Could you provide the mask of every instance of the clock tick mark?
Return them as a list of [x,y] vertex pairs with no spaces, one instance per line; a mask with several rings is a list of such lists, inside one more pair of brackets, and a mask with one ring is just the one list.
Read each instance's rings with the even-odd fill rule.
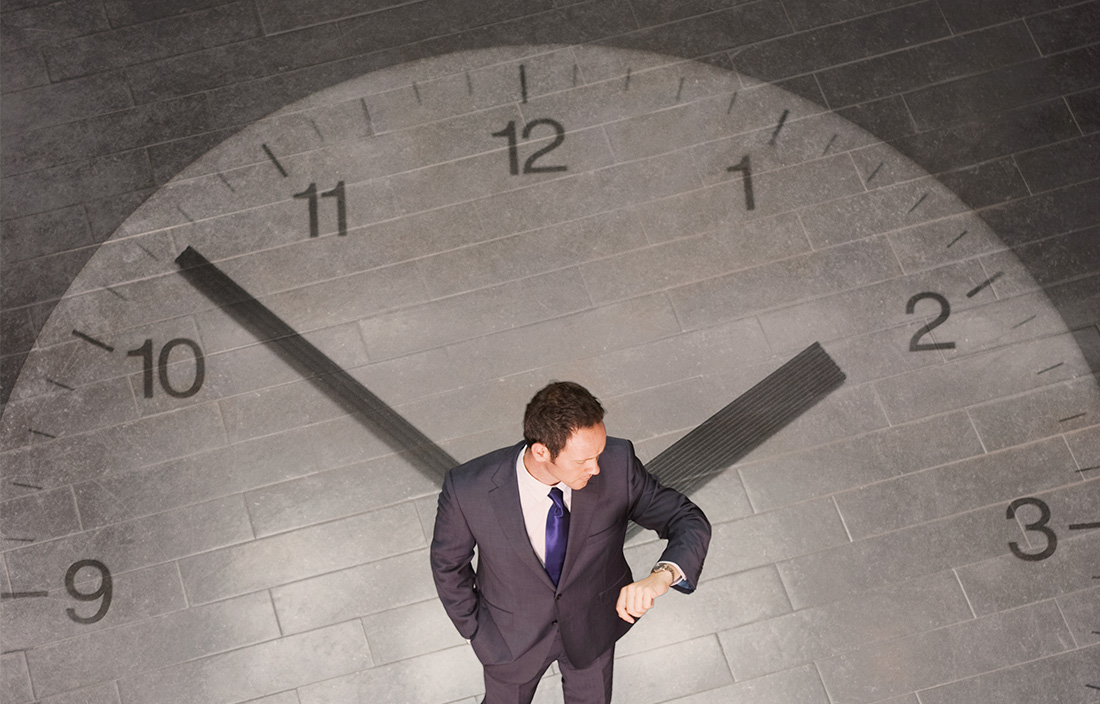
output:
[[218,176],[223,183],[229,188],[231,192],[236,193],[236,189],[233,186],[228,180],[224,174],[219,172]]
[[977,286],[967,292],[966,297],[972,298],[1003,276],[1004,272],[1002,271],[996,273]]
[[789,109],[784,109],[774,130],[769,140],[768,144],[774,146],[776,143],[777,138],[785,123],[789,115]]
[[369,136],[374,136],[372,120],[369,110],[364,98],[360,98],[360,102],[364,116],[365,121],[367,125],[367,132]]
[[1037,376],[1047,372],[1055,369],[1064,365],[1064,362],[1060,362],[1056,364],[1044,369],[1037,372]]
[[956,243],[963,237],[968,234],[968,230],[963,230],[960,234],[947,245],[947,248],[950,248]]
[[632,71],[631,67],[628,67],[625,79],[624,87],[624,91],[629,91],[631,79],[631,71]]
[[325,139],[315,120],[311,119],[309,121],[317,136],[321,139],[322,143],[326,140]]
[[1080,469],[1075,470],[1075,472],[1084,474],[1083,473],[1100,469],[1100,465],[1096,465],[1098,466],[1087,467]]
[[34,538],[10,538],[4,535],[3,540],[10,540],[14,542],[34,542]]
[[288,173],[271,150],[266,143],[262,143],[262,149],[284,178],[288,177]]
[[1086,412],[1082,412],[1074,415],[1063,418],[1058,421],[1060,423],[1066,422],[1080,418],[1084,417],[1088,414]]
[[196,222],[181,206],[177,206],[177,211],[184,216],[185,219],[192,223]]
[[908,213],[911,213],[925,201],[929,193],[926,192],[919,198],[913,206],[909,209]]
[[471,96],[473,95],[473,87],[472,78],[469,70],[465,71],[465,76],[467,87],[468,95]]
[[866,180],[866,183],[870,183],[870,182],[877,174],[884,164],[881,160],[880,162],[871,173]]
[[1015,329],[1020,327],[1033,320],[1038,316],[1033,315],[1014,325],[1011,329]]
[[422,104],[421,96],[419,90],[418,85],[415,81],[411,83],[416,99],[418,105]]
[[135,245],[140,249],[152,259],[155,261],[160,261],[158,257],[155,255],[148,249],[139,243]]
[[528,101],[528,94],[526,70],[524,64],[520,64],[519,69],[519,73],[521,92],[521,102],[525,105]]
[[11,485],[22,488],[26,488],[38,491],[43,489],[43,487],[26,483],[13,481]]
[[110,293],[123,300],[129,300],[123,294],[115,290],[114,288],[105,286],[104,289]]
[[56,439],[57,436],[51,434],[46,432],[37,430],[29,427],[28,431],[32,434],[44,437],[51,439]]
[[114,347],[78,330],[74,329],[72,331],[72,335],[82,340],[100,348],[108,352],[114,352]]
[[579,73],[577,64],[574,64],[573,66],[572,83],[573,87],[576,87],[578,83],[578,73]]
[[685,77],[680,77],[677,93],[675,98],[675,102],[679,103],[681,99],[683,86],[685,81]]
[[1100,520],[1095,522],[1091,522],[1071,524],[1068,527],[1069,530],[1090,530],[1100,528]]
[[[48,592],[44,591],[26,591],[24,592],[6,592],[0,593],[0,599],[8,600],[8,599],[31,598],[35,598],[48,597]],[[16,651],[5,651],[5,653],[12,652],[18,652]]]
[[49,383],[67,390],[70,391],[76,390],[74,388],[63,383],[57,381],[48,377],[45,380]]
[[730,114],[734,106],[738,93],[735,91],[732,95],[727,108],[726,115]]
[[838,136],[835,132],[826,145],[822,153],[822,155],[826,154],[834,143]]

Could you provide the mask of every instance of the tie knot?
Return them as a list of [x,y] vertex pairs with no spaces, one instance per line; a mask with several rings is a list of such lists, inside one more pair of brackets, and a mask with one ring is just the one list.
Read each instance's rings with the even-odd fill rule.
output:
[[552,487],[549,493],[549,496],[558,512],[557,515],[560,515],[565,509],[563,491],[558,487]]

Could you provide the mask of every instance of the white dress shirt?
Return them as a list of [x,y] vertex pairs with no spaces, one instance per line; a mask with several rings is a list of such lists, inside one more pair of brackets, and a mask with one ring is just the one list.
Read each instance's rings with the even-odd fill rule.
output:
[[[516,461],[516,469],[522,510],[526,529],[532,547],[541,563],[545,568],[545,539],[547,515],[553,502],[549,497],[550,489],[556,486],[562,491],[565,508],[571,511],[571,501],[572,489],[566,484],[559,482],[553,485],[546,485],[531,475],[526,468],[523,460],[528,446],[523,446]],[[674,577],[674,584],[683,580],[683,571],[674,562],[665,562],[674,567],[677,573]]]
[[547,515],[553,502],[549,497],[550,489],[555,486],[561,489],[566,510],[571,510],[571,488],[560,482],[552,486],[544,484],[532,476],[525,467],[523,460],[526,450],[526,445],[517,457],[516,468],[522,510],[527,531],[532,547],[545,568],[545,536]]

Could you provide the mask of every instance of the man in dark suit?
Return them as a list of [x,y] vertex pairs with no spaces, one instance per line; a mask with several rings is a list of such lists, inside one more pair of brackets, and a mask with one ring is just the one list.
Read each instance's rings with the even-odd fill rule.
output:
[[[567,704],[610,703],[614,644],[670,587],[689,594],[696,587],[709,543],[711,527],[701,510],[680,493],[660,485],[635,456],[631,442],[606,436],[601,403],[579,384],[555,381],[538,392],[526,407],[523,442],[485,455],[447,472],[440,496],[431,550],[432,572],[441,601],[460,634],[469,640],[485,670],[486,704],[531,702],[541,676],[553,661],[558,661]],[[630,519],[669,540],[660,560],[647,577],[635,582],[622,552]]]

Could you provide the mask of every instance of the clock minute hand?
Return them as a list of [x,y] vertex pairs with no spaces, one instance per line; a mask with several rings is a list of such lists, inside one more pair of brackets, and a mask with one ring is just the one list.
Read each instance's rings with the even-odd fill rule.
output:
[[270,343],[281,357],[306,378],[352,413],[393,450],[408,455],[419,471],[436,481],[441,480],[446,471],[457,465],[457,461],[269,309],[189,245],[175,260],[181,269],[181,274],[204,295],[256,335],[261,342]]
[[[843,383],[846,376],[819,344],[815,342],[743,394],[713,415],[647,463],[647,469],[664,484],[686,494],[698,488],[752,451]],[[638,526],[632,526],[631,532],[637,532]]]

